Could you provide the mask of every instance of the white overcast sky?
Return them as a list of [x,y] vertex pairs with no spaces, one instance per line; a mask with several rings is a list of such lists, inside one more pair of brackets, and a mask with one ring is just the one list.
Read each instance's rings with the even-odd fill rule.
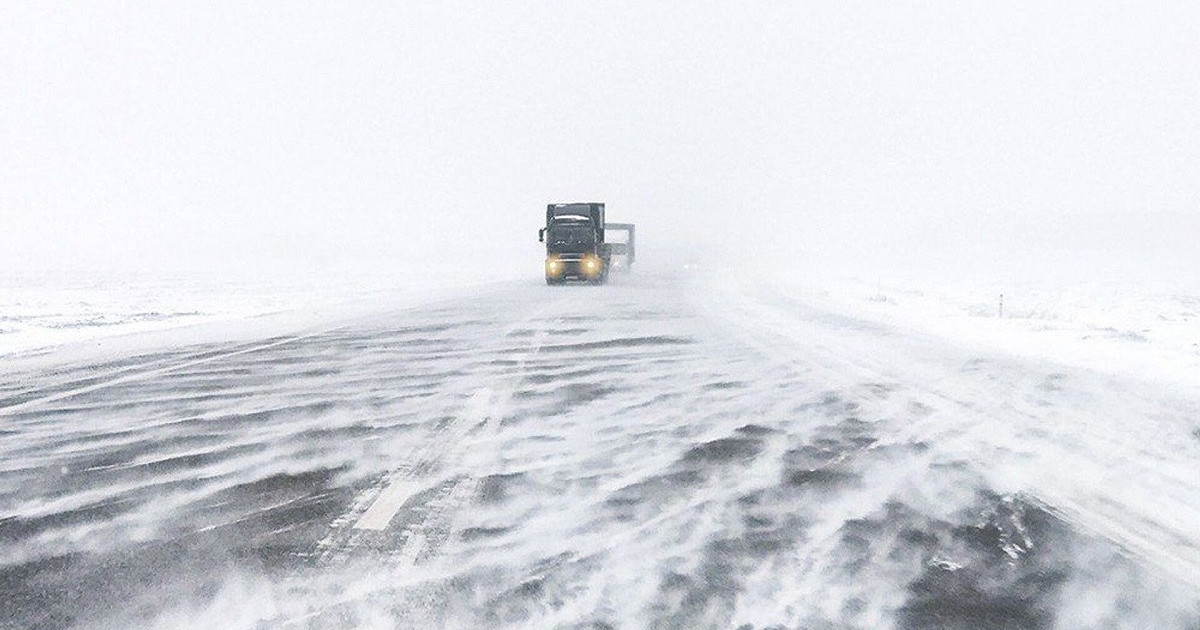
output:
[[450,264],[540,266],[536,231],[547,201],[604,200],[612,218],[638,222],[644,243],[682,250],[722,245],[747,257],[794,257],[799,265],[969,267],[994,276],[1060,265],[1104,275],[1133,270],[1195,278],[1200,238],[1200,4],[1193,2],[954,2],[890,2],[11,2],[0,5],[0,261],[7,270],[405,266],[410,260],[436,257]]

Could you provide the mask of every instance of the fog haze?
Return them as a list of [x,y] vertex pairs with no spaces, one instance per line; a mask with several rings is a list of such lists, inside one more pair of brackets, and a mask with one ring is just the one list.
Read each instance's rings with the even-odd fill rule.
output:
[[637,222],[646,252],[671,252],[670,259],[720,250],[741,261],[795,261],[799,274],[815,270],[966,272],[992,277],[1050,275],[1198,281],[1200,225],[1200,10],[1192,3],[783,3],[506,3],[487,6],[459,2],[356,5],[306,2],[169,4],[136,3],[7,4],[0,12],[0,261],[9,271],[174,269],[220,273],[396,269],[397,280],[439,264],[516,276],[541,272],[535,233],[547,201],[605,200],[611,218]]
[[[89,629],[446,628],[869,628],[875,630],[1200,630],[1200,78],[1200,2],[502,1],[126,0],[0,3],[0,627]],[[636,249],[604,243],[572,218],[537,237],[551,202],[605,202],[607,221],[636,224]]]

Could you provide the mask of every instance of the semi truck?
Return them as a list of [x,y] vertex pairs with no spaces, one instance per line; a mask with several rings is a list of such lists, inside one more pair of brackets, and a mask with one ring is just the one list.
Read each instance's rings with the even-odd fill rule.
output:
[[547,284],[554,285],[572,281],[600,284],[607,282],[611,269],[629,271],[635,259],[635,225],[626,223],[605,223],[605,203],[593,202],[553,203],[547,205],[545,226],[539,230],[539,241],[546,244],[545,277]]

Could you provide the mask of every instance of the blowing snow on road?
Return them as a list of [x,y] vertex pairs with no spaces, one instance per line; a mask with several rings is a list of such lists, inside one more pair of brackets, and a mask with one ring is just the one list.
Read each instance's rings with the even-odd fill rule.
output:
[[288,335],[142,351],[99,361],[14,361],[1,396],[0,626],[16,628],[817,628],[971,629],[1200,628],[1200,405],[1190,390],[991,352],[828,308],[803,293],[769,286],[664,275],[626,278],[607,287],[558,288],[512,283]]

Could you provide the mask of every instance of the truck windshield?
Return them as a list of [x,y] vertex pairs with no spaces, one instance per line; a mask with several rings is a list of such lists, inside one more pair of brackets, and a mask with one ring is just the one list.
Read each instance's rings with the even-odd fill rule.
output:
[[581,253],[594,246],[594,232],[587,226],[557,226],[550,228],[548,242],[549,247],[555,252],[564,253],[570,252]]

